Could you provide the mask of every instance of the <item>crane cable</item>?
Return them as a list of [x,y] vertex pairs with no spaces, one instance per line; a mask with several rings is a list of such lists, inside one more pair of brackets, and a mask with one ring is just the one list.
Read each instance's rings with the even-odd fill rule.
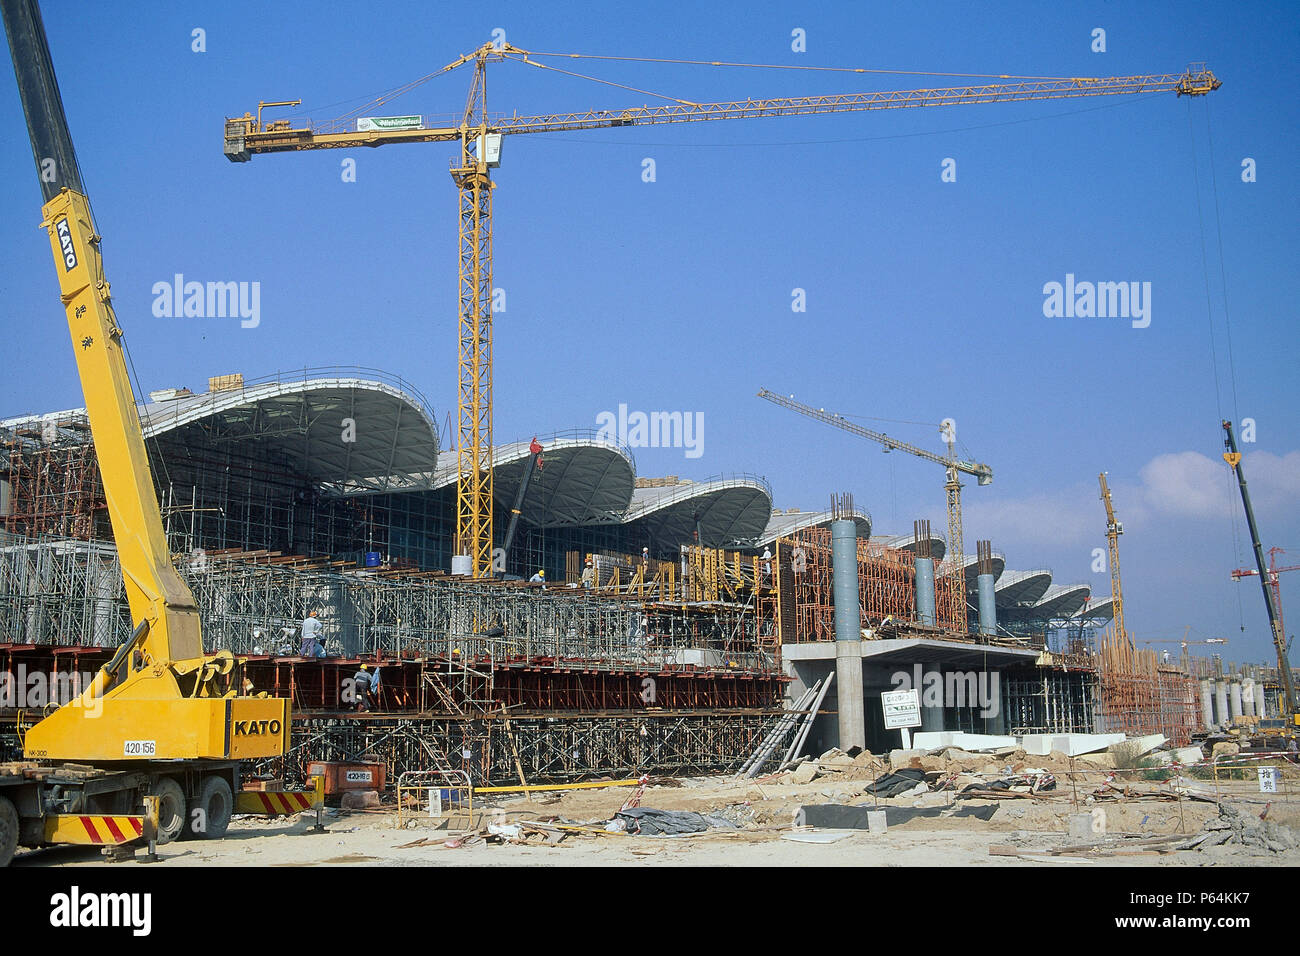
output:
[[[1215,334],[1212,296],[1206,237],[1206,227],[1200,187],[1199,168],[1191,103],[1189,99],[1188,105],[1189,139],[1191,144],[1192,166],[1197,208],[1202,265],[1205,287],[1207,323],[1209,332],[1212,371],[1215,385],[1216,407],[1220,420],[1224,420],[1222,386],[1219,373],[1219,353]],[[1220,214],[1208,105],[1206,111],[1207,146],[1216,221],[1216,232],[1222,289],[1228,359],[1228,373],[1232,394],[1233,419],[1237,419],[1238,409],[1235,376],[1235,363],[1232,348]],[[1236,563],[1243,564],[1241,532],[1236,509],[1230,507],[1229,512]],[[1239,629],[1245,631],[1244,608],[1239,587],[1235,589],[1239,618]],[[1231,498],[1231,478],[1235,472],[1229,471],[1229,495]]]

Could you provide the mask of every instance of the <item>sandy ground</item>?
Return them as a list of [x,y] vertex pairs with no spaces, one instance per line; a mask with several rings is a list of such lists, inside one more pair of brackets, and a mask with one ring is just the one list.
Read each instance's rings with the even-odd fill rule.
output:
[[[617,866],[635,864],[678,866],[927,866],[946,865],[1082,867],[1111,866],[1300,865],[1300,849],[1277,853],[1235,845],[1152,856],[1043,861],[990,855],[989,846],[1012,846],[1026,853],[1066,845],[1067,815],[1076,812],[1068,792],[1045,800],[1017,799],[991,801],[997,808],[991,820],[927,818],[891,826],[886,834],[842,830],[843,838],[827,845],[794,841],[793,818],[800,805],[830,803],[908,807],[990,806],[990,800],[953,801],[950,794],[936,793],[878,801],[861,794],[862,781],[828,777],[800,786],[706,778],[647,788],[640,805],[658,809],[723,813],[743,828],[672,837],[611,834],[599,830],[633,791],[624,787],[504,796],[476,809],[477,822],[582,821],[591,829],[571,833],[556,846],[479,843],[452,848],[443,843],[456,834],[418,820],[413,828],[397,829],[395,811],[326,812],[327,834],[307,833],[313,819],[236,819],[222,841],[182,841],[161,847],[156,868],[203,866],[485,866]],[[1194,835],[1218,812],[1214,804],[1195,801],[1132,800],[1105,804],[1107,833],[1148,837],[1180,833]],[[20,854],[13,866],[76,867],[108,865],[95,849],[55,848]],[[1300,802],[1272,803],[1267,818],[1300,830]],[[1264,803],[1236,804],[1258,815]],[[401,846],[423,838],[429,842],[420,846]],[[813,838],[824,838],[830,831],[811,831]]]

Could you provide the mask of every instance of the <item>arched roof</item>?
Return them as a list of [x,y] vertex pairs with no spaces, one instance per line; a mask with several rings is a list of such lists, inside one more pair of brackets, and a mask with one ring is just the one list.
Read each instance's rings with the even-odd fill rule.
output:
[[[536,527],[556,527],[621,522],[632,497],[635,479],[635,460],[626,448],[595,433],[574,432],[538,438],[543,449],[541,470],[535,470],[529,480],[520,511],[522,519]],[[497,446],[492,455],[494,499],[503,507],[511,509],[529,463],[531,442],[524,441]],[[448,454],[435,482],[435,488],[451,485],[457,481],[457,464],[453,455]]]
[[1043,596],[1030,610],[1033,614],[1046,620],[1072,617],[1085,606],[1091,595],[1091,589],[1088,584],[1079,583],[1063,585],[1052,585]]
[[[137,406],[145,439],[173,441],[188,448],[226,446],[234,442],[256,445],[327,491],[344,494],[361,494],[429,488],[438,462],[439,441],[433,413],[417,390],[401,379],[368,369],[310,369],[284,376],[245,382],[237,386],[192,395],[188,390],[153,392],[149,403]],[[76,409],[2,423],[11,426],[24,423],[85,436],[85,409]]]
[[[914,533],[900,536],[873,536],[872,542],[897,550],[917,551],[918,537]],[[937,562],[942,561],[946,553],[946,543],[943,537],[931,531],[929,538],[933,560]]]
[[[967,591],[973,593],[978,590],[978,555],[965,555],[962,564]],[[999,552],[993,552],[991,556],[992,572],[995,582],[1001,577],[1005,569],[1005,557]]]
[[1024,607],[1034,604],[1041,599],[1052,583],[1052,575],[1049,570],[1039,569],[1026,571],[1005,571],[995,586],[995,602],[998,609]]
[[624,520],[629,523],[641,521],[653,537],[660,540],[691,541],[698,519],[702,545],[712,547],[739,545],[751,546],[762,534],[772,516],[771,491],[766,481],[756,476],[715,477],[701,482],[684,481],[671,485],[635,489]]
[[[816,527],[828,527],[834,518],[830,510],[824,511],[773,512],[766,527],[753,545],[757,548],[769,545],[781,537],[790,535],[800,530]],[[852,514],[857,527],[857,537],[865,539],[870,537],[871,525],[870,514],[856,510]]]

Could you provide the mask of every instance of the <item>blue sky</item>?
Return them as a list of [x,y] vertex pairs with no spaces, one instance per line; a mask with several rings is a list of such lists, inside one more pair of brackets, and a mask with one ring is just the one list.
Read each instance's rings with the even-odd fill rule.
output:
[[[506,291],[507,310],[496,317],[496,430],[499,441],[594,424],[602,410],[679,410],[704,415],[703,455],[689,459],[682,449],[636,449],[640,474],[762,473],[773,483],[777,507],[824,508],[832,491],[851,491],[881,532],[906,532],[918,516],[943,526],[942,472],[756,399],[762,385],[939,451],[938,421],[953,417],[964,449],[995,469],[993,486],[966,488],[966,541],[989,537],[1014,568],[1043,567],[1107,593],[1107,576],[1093,571],[1093,549],[1106,546],[1096,473],[1107,469],[1126,534],[1121,540],[1129,628],[1140,639],[1228,636],[1227,660],[1269,660],[1271,652],[1258,584],[1230,582],[1228,571],[1252,563],[1234,487],[1221,459],[1220,415],[1255,419],[1257,442],[1243,446],[1265,545],[1289,548],[1286,563],[1300,564],[1300,425],[1296,419],[1297,188],[1291,167],[1300,147],[1292,74],[1299,46],[1293,9],[1285,4],[925,4],[606,5],[89,4],[48,1],[43,16],[119,312],[143,387],[203,386],[208,375],[327,365],[379,366],[417,382],[443,420],[456,401],[456,204],[448,143],[261,157],[233,166],[221,154],[221,121],[266,100],[302,98],[304,114],[322,121],[443,65],[503,31],[513,45],[536,51],[957,73],[1088,76],[1175,72],[1204,59],[1224,87],[1195,101],[1170,94],[650,127],[508,138],[495,180],[495,285]],[[37,229],[40,197],[11,73],[0,70],[0,115],[12,132],[0,161],[6,188],[0,242],[5,361],[0,416],[82,404],[46,244]],[[691,101],[961,85],[965,79],[572,60],[564,68]],[[524,113],[621,107],[662,100],[506,62],[490,68],[489,109]],[[233,319],[155,318],[151,287],[179,272],[191,280],[260,282],[261,325],[247,330]],[[1043,285],[1077,280],[1151,282],[1151,326],[1137,330],[1124,318],[1045,318]],[[441,77],[375,113],[449,113],[463,108],[468,72]],[[1284,599],[1300,627],[1300,572],[1284,576]],[[357,182],[342,182],[340,163],[355,158]],[[956,182],[940,181],[944,159],[956,160]],[[206,53],[191,51],[193,29],[205,30]],[[1094,28],[1105,29],[1106,52],[1092,53]],[[1242,182],[1244,158],[1255,160],[1257,182]],[[792,51],[792,30],[806,31],[806,52]],[[805,290],[806,312],[792,312],[793,289]]]

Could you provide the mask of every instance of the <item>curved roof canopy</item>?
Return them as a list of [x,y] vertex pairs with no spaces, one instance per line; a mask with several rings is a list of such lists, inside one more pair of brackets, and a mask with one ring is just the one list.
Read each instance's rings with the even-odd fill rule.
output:
[[[874,536],[872,541],[886,547],[898,550],[917,551],[918,537],[914,533],[900,536]],[[946,544],[945,539],[932,531],[929,538],[933,560],[937,562],[942,561],[946,553]]]
[[740,545],[751,546],[762,534],[771,518],[771,492],[766,483],[757,477],[715,478],[699,482],[684,482],[667,486],[635,489],[624,520],[628,522],[641,521],[656,540],[691,542],[698,522],[702,546],[713,547]]
[[1027,571],[1005,571],[995,586],[995,602],[998,609],[1024,607],[1034,604],[1040,600],[1051,585],[1052,577],[1050,570],[1039,569]]
[[[520,510],[522,519],[536,527],[556,527],[620,522],[633,492],[635,476],[635,463],[630,453],[621,446],[601,437],[547,436],[537,440],[542,447],[542,468],[534,470],[529,479]],[[501,507],[512,508],[531,456],[530,442],[517,442],[494,447],[492,458],[494,499]],[[454,456],[449,453],[435,479],[435,489],[456,484],[458,466]]]
[[[419,394],[398,378],[390,382],[337,374],[320,377],[249,382],[236,387],[194,394],[185,389],[164,400],[155,392],[150,403],[137,406],[145,438],[173,442],[190,449],[227,447],[232,444],[255,445],[269,457],[281,461],[329,493],[362,494],[429,488],[438,462],[439,441],[433,414]],[[78,430],[84,440],[84,408],[11,422],[40,424],[44,434],[51,426],[60,431]]]
[[[781,537],[790,535],[800,530],[816,527],[829,527],[834,516],[830,510],[815,512],[773,512],[766,527],[754,543],[755,548],[768,546]],[[864,539],[870,538],[871,524],[870,515],[865,512],[855,510],[852,515],[857,527],[857,537]]]
[[[978,555],[965,555],[962,564],[967,591],[973,593],[978,590]],[[1001,577],[1005,569],[1005,558],[1000,552],[993,552],[991,556],[992,572],[995,582]]]
[[1072,617],[1085,606],[1091,595],[1090,585],[1081,584],[1053,585],[1048,589],[1040,600],[1029,609],[1029,613],[1046,620]]

